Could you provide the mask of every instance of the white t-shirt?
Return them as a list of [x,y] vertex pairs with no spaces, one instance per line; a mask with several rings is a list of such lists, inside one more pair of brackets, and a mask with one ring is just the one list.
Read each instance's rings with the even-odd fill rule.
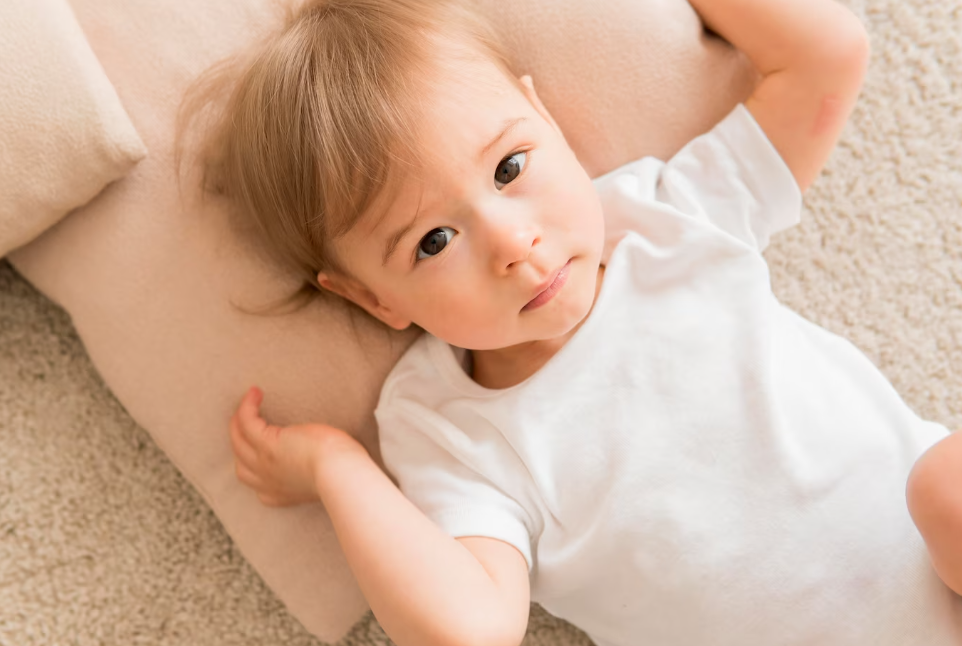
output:
[[595,179],[606,217],[605,277],[589,319],[541,369],[519,385],[497,391],[481,387],[464,371],[464,352],[427,333],[416,341],[388,376],[376,410],[383,460],[406,496],[451,536],[487,536],[515,545],[528,562],[533,601],[585,631],[600,646],[779,646],[783,645],[936,646],[962,643],[962,600],[939,581],[905,505],[906,474],[922,451],[949,433],[943,426],[919,419],[857,347],[792,312],[775,300],[762,254],[771,234],[798,223],[802,197],[789,169],[746,108],[742,105],[666,163],[649,156]]

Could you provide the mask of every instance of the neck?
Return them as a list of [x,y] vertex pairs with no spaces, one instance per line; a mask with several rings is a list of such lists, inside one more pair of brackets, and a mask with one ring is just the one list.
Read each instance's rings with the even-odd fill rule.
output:
[[598,297],[603,280],[605,266],[600,264],[597,276],[595,296],[592,306],[587,315],[572,329],[562,336],[549,339],[532,341],[504,348],[489,350],[471,350],[472,379],[487,388],[506,388],[525,380],[547,362],[559,349],[565,345],[590,316]]

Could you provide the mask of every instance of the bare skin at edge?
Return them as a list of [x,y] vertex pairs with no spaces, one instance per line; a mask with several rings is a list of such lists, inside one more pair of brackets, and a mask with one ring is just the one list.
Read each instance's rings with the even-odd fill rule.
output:
[[962,433],[954,432],[931,447],[918,458],[909,475],[906,486],[906,499],[910,515],[928,547],[931,561],[936,572],[943,582],[957,594],[962,595]]

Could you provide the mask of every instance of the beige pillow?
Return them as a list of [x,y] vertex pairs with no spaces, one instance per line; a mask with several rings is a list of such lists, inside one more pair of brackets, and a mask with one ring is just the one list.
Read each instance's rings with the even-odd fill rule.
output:
[[[235,478],[226,424],[242,392],[254,382],[265,390],[264,415],[275,422],[323,421],[355,432],[379,461],[373,409],[384,376],[417,333],[384,332],[363,324],[355,335],[346,316],[317,306],[287,317],[265,319],[238,314],[228,302],[257,303],[292,285],[292,280],[261,264],[230,235],[224,214],[209,204],[204,210],[179,201],[172,165],[173,116],[188,80],[214,61],[277,24],[272,0],[172,0],[74,0],[79,20],[152,153],[136,170],[33,243],[11,255],[10,262],[39,289],[68,310],[93,362],[116,396],[206,499],[247,559],[305,627],[326,642],[338,641],[368,608],[342,556],[322,505],[266,509]],[[716,39],[703,36],[699,20],[686,0],[618,0],[596,4],[575,0],[520,0],[511,5],[512,20],[503,20],[503,3],[481,0],[508,35],[523,72],[529,73],[576,153],[593,177],[642,155],[670,156],[691,138],[707,130],[750,92],[756,76],[744,58]]]
[[107,184],[124,175],[147,151],[65,0],[3,0],[0,4],[0,257],[33,239],[71,210],[89,201]]

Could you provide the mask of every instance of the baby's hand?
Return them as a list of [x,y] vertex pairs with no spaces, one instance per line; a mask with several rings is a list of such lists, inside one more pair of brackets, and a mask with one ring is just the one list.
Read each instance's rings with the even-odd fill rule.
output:
[[241,482],[254,490],[262,503],[269,506],[287,506],[319,500],[315,475],[322,466],[322,459],[344,448],[366,450],[345,431],[321,424],[306,424],[283,427],[268,424],[258,413],[264,394],[253,386],[244,396],[230,422],[231,443],[234,452],[237,477]]

